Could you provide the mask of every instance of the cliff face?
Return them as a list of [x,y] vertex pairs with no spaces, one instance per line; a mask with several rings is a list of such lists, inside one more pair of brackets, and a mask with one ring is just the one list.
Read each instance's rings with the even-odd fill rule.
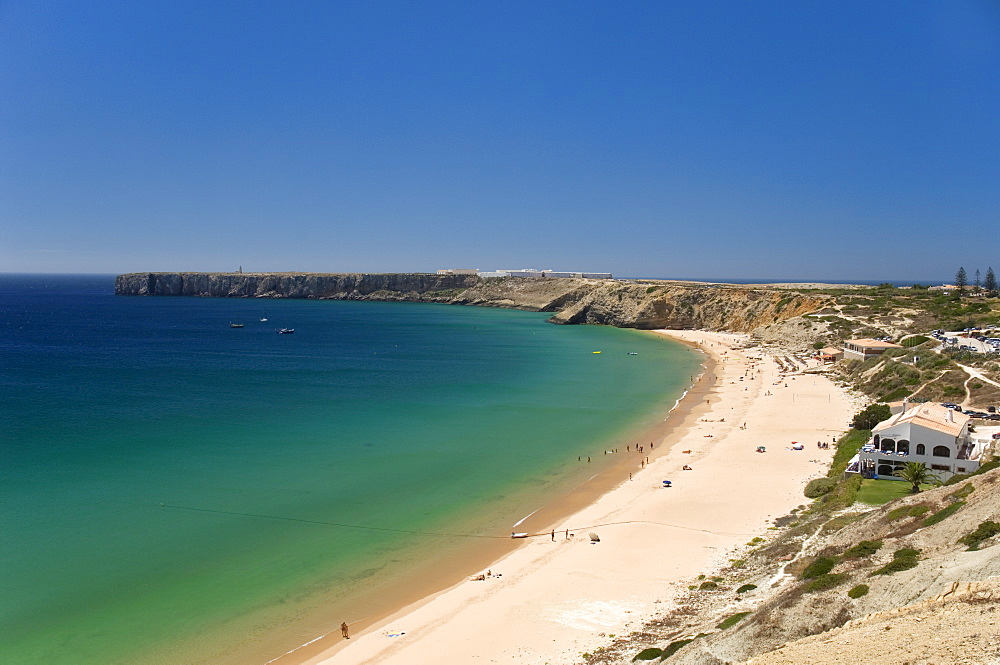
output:
[[432,302],[512,308],[555,313],[550,322],[564,324],[598,324],[645,329],[670,328],[678,329],[703,328],[743,332],[818,309],[825,301],[820,297],[760,288],[680,283],[635,283],[610,280],[516,278],[481,279],[473,275],[445,275],[402,273],[372,274],[252,273],[136,273],[119,275],[116,280],[117,295],[175,295],[209,297],[296,298]]
[[261,273],[132,273],[117,276],[115,285],[116,295],[174,295],[208,297],[307,298],[322,299],[422,300],[424,295],[434,300],[453,295],[456,290],[464,290],[474,285],[479,279],[473,275],[442,275],[395,273],[375,274]]

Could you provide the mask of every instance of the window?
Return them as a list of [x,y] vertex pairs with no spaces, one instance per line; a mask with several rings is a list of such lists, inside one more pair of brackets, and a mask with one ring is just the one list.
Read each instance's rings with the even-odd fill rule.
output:
[[951,450],[946,446],[936,446],[933,448],[932,455],[935,457],[950,457]]
[[880,450],[888,452],[894,452],[895,441],[892,439],[886,438],[881,439]]
[[932,470],[945,471],[950,471],[950,467],[946,465],[932,464],[931,467]]
[[880,464],[877,468],[877,475],[884,476],[889,476],[893,475],[894,467],[890,464]]
[[956,467],[956,472],[961,473],[962,473],[966,472],[966,468],[964,467]]
[[924,444],[917,444],[916,449],[916,454],[919,455],[925,455],[926,453],[926,449]]
[[896,452],[909,453],[909,440],[903,439],[897,442],[896,448]]

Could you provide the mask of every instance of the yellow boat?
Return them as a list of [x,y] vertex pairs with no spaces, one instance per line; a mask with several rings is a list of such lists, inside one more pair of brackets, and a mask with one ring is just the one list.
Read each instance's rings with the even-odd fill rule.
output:
[[598,354],[603,353],[600,351],[595,351],[591,353]]

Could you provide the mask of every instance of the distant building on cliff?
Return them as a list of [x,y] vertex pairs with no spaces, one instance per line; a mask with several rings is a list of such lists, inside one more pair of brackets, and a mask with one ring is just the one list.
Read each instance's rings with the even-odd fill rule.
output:
[[440,269],[436,271],[436,274],[441,275],[476,275],[480,274],[479,269]]
[[501,277],[546,278],[574,278],[597,279],[613,279],[612,273],[574,272],[553,271],[548,269],[540,270],[527,268],[525,269],[503,269],[487,272],[483,271],[478,273],[480,277],[494,278]]

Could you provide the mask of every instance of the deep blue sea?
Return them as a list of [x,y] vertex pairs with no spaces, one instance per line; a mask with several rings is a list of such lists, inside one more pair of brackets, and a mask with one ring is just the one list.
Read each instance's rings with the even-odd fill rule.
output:
[[384,606],[395,582],[405,578],[417,560],[460,547],[473,536],[505,536],[516,521],[595,470],[576,458],[600,454],[607,443],[634,430],[679,398],[700,361],[696,353],[648,333],[603,327],[550,325],[546,314],[429,304],[114,296],[112,276],[0,275],[0,636],[0,662],[4,665],[262,663],[329,629]]

